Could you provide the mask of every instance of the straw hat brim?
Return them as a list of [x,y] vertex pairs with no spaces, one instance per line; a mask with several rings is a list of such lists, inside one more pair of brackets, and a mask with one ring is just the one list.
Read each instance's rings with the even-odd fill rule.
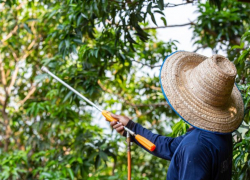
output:
[[[160,78],[161,88],[166,100],[172,109],[185,121],[189,124],[195,127],[203,130],[212,132],[217,133],[230,133],[237,129],[242,122],[244,114],[244,106],[241,94],[239,90],[235,84],[234,86],[230,98],[225,106],[219,107],[212,106],[204,102],[198,98],[194,94],[189,91],[188,82],[191,77],[189,75],[192,69],[193,69],[206,59],[207,57],[194,53],[182,51],[177,52],[173,53],[166,58],[161,67],[160,74]],[[209,94],[204,94],[205,96]]]

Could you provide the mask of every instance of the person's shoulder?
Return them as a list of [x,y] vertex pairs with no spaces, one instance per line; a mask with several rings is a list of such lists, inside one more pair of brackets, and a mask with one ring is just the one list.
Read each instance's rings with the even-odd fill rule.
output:
[[200,132],[199,136],[198,141],[205,145],[207,147],[211,149],[220,149],[222,147],[226,147],[230,148],[230,147],[232,144],[232,134],[221,134],[212,132],[202,131],[204,130],[199,130]]
[[179,154],[177,156],[182,159],[182,158],[195,159],[202,159],[205,155],[207,159],[208,158],[212,158],[212,153],[209,147],[208,147],[201,142],[197,141],[193,141],[195,142],[187,143],[183,143],[179,148],[178,152],[175,153]]
[[184,135],[183,134],[183,139],[182,143],[183,145],[193,143],[199,143],[199,141],[200,131],[197,129],[193,128],[192,130],[188,132]]
[[184,143],[182,147],[185,151],[190,152],[192,152],[197,153],[201,151],[205,151],[209,150],[209,148],[201,142],[197,141],[193,141],[195,142],[188,143]]
[[196,153],[203,152],[201,151],[209,152],[210,150],[209,146],[207,145],[206,138],[204,139],[203,133],[202,131],[198,129],[194,129],[184,138],[180,145],[180,149],[184,152]]

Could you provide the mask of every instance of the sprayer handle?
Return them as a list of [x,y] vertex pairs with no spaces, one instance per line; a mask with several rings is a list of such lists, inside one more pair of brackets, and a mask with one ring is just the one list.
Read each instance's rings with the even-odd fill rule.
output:
[[[140,135],[136,134],[138,135],[135,135],[135,139],[144,147],[150,151],[154,151],[156,147],[155,144],[154,144],[144,137]],[[118,121],[118,120],[112,117],[110,112],[105,110],[104,111],[103,109],[102,114],[107,120],[111,122],[114,121]],[[133,133],[134,135],[134,132]]]
[[104,111],[103,109],[102,114],[108,121],[113,122],[111,121],[116,121],[118,120],[112,117],[110,112],[105,110]]
[[150,151],[151,151],[151,152],[155,150],[156,146],[156,145],[149,141],[149,140],[142,136],[137,134],[136,136],[135,134],[135,139],[144,147]]

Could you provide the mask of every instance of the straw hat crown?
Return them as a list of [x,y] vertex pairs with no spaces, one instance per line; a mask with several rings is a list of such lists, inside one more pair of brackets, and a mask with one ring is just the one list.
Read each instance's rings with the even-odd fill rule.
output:
[[191,88],[191,93],[201,100],[210,105],[215,106],[223,106],[228,103],[234,84],[235,77],[237,72],[235,67],[233,63],[226,58],[220,55],[213,55],[213,56],[205,60],[192,70],[188,83]]
[[244,113],[244,106],[241,94],[234,82],[237,72],[234,64],[224,57],[220,55],[214,55],[209,58],[196,53],[186,52],[176,52],[166,58],[161,68],[160,77],[161,85],[164,96],[174,111],[185,121],[195,127],[212,132],[221,133],[229,133],[238,128],[242,121]]

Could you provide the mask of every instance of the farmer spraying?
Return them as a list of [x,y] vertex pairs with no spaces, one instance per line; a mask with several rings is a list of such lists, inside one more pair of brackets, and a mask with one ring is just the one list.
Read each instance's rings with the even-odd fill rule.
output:
[[232,172],[232,137],[231,133],[238,128],[242,121],[244,113],[243,101],[241,95],[234,82],[236,74],[236,67],[226,58],[219,55],[215,55],[209,58],[195,53],[185,52],[175,52],[166,58],[161,68],[160,75],[160,79],[162,91],[170,107],[186,122],[192,126],[185,135],[175,138],[167,137],[155,134],[124,116],[114,115],[96,105],[43,66],[41,69],[76,94],[82,99],[87,102],[101,112],[106,119],[111,122],[111,126],[116,129],[119,133],[127,137],[127,142],[128,146],[127,151],[128,156],[127,161],[128,180],[131,180],[131,162],[130,143],[131,139],[137,144],[155,156],[171,161],[168,171],[167,180],[230,180]]
[[158,157],[171,161],[167,175],[167,180],[230,180],[232,172],[232,132],[238,128],[242,121],[244,113],[243,101],[241,95],[234,82],[237,72],[235,66],[225,57],[218,55],[214,55],[209,58],[196,53],[184,52],[176,52],[167,57],[162,65],[160,73],[160,79],[162,91],[169,105],[181,119],[192,126],[185,135],[175,138],[166,137],[161,135],[155,134],[143,127],[139,124],[134,122],[127,117],[118,115],[112,115],[112,117],[118,120],[119,124],[115,121],[111,122],[111,126],[120,134],[126,136],[127,131],[124,131],[124,127],[131,130],[137,134],[143,136],[156,145],[155,151],[149,151],[142,146],[133,136],[131,140],[152,154]]

